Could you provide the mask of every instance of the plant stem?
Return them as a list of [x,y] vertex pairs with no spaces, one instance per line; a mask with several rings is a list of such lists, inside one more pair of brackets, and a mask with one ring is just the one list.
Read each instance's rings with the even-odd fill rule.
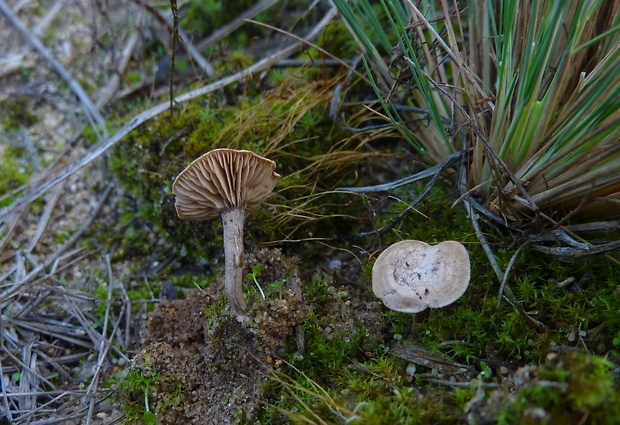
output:
[[227,209],[222,212],[225,259],[225,292],[231,305],[232,311],[236,314],[239,321],[243,321],[249,318],[245,310],[246,305],[243,294],[242,282],[243,260],[243,245],[244,207]]
[[255,277],[253,277],[253,279],[260,293],[263,300],[267,298],[266,297],[264,291],[263,292],[262,288]]

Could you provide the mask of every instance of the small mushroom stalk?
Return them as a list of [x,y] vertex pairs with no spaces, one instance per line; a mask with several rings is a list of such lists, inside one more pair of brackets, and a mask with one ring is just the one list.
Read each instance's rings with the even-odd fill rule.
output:
[[245,310],[246,306],[243,293],[242,279],[243,273],[243,255],[244,251],[243,240],[244,214],[246,210],[242,207],[225,209],[222,213],[225,263],[225,292],[231,306],[233,312],[239,321],[244,321],[249,318]]
[[180,219],[197,221],[209,219],[222,215],[224,234],[225,268],[225,293],[238,320],[243,322],[249,319],[243,295],[242,277],[243,273],[243,231],[245,210],[254,208],[269,196],[280,177],[275,171],[276,166],[275,162],[246,150],[216,149],[206,153],[194,161],[178,175],[171,188],[175,196],[175,208]]

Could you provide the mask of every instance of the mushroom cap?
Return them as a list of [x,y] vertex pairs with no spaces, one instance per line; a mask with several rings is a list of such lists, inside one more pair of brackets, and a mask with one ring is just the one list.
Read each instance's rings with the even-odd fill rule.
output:
[[275,171],[276,166],[275,162],[246,150],[222,149],[215,149],[206,153],[191,163],[175,180],[172,187],[172,191],[176,197],[175,206],[179,218],[183,220],[203,220],[216,217],[222,210],[234,208],[254,208],[269,196],[280,177]]
[[469,284],[470,276],[470,263],[468,253],[463,245],[455,241],[446,241],[433,246],[421,241],[411,240],[404,240],[390,246],[381,253],[373,266],[372,277],[373,292],[390,309],[402,312],[419,313],[428,307],[435,308],[442,307],[452,303],[462,296]]

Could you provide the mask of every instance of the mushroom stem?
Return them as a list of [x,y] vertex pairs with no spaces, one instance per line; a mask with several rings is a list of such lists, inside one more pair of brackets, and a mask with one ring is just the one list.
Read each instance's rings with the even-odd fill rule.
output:
[[225,260],[225,291],[233,312],[236,314],[239,321],[243,321],[249,318],[245,310],[246,305],[244,300],[242,283],[243,261],[243,254],[244,250],[243,241],[243,231],[245,214],[245,209],[241,207],[225,209],[222,213]]

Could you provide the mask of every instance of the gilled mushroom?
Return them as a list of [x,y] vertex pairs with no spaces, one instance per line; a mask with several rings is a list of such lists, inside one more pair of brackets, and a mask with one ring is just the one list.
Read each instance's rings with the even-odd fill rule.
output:
[[243,256],[243,228],[246,209],[254,208],[270,195],[280,177],[275,171],[276,163],[247,150],[216,149],[206,153],[194,161],[174,180],[172,191],[176,197],[175,206],[179,218],[183,220],[203,220],[222,215],[225,259],[225,291],[233,311],[241,322],[248,318],[245,308],[242,286]]
[[413,240],[404,240],[390,246],[381,253],[373,266],[372,277],[373,292],[390,309],[401,312],[418,313],[429,307],[434,308],[442,307],[452,303],[462,296],[468,287],[470,278],[470,263],[468,253],[463,245],[455,241],[448,241],[432,246],[424,242]]

